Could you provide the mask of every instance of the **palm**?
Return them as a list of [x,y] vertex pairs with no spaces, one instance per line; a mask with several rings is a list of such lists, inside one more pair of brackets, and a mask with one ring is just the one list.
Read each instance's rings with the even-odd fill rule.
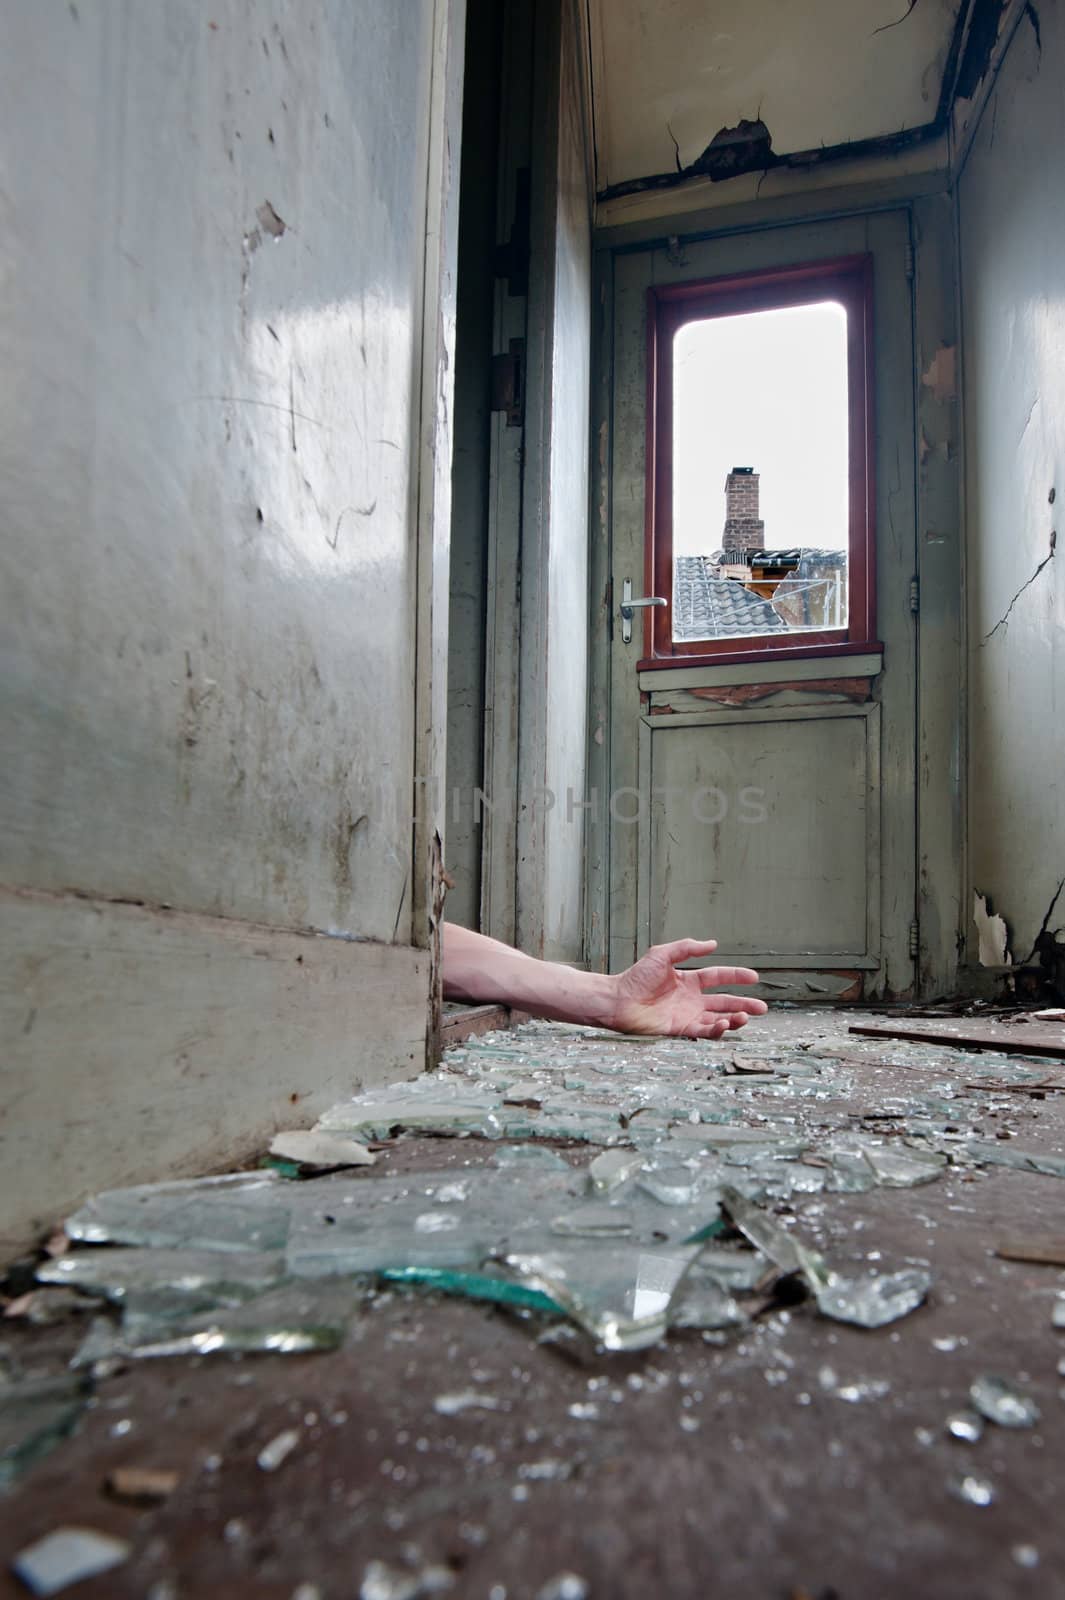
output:
[[676,971],[676,963],[696,956],[709,954],[716,946],[715,941],[682,940],[650,949],[643,958],[617,978],[617,1001],[614,1025],[619,1031],[647,1035],[675,1035],[713,1039],[745,1024],[751,1015],[761,1015],[768,1009],[761,999],[707,992],[721,984],[747,985],[758,982],[758,973],[746,968],[711,967],[690,971]]

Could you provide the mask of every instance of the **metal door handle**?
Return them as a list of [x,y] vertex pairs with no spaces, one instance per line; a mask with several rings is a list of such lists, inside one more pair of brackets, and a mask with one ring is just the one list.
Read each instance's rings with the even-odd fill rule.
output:
[[620,608],[620,615],[622,619],[622,643],[630,643],[632,638],[632,619],[635,609],[653,607],[665,607],[668,603],[665,598],[656,596],[633,598],[631,580],[624,579],[622,589],[622,598]]

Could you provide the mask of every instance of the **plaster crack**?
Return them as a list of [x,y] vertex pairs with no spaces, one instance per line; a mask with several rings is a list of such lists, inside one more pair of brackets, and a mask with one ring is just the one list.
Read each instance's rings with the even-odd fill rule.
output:
[[918,0],[911,0],[905,13],[894,21],[877,28],[873,31],[873,37],[880,33],[895,28],[908,19],[916,7]]
[[327,542],[333,550],[337,550],[343,518],[350,513],[362,517],[371,517],[376,510],[377,502],[376,496],[370,503],[364,506],[349,505],[343,508],[337,517],[332,538],[327,535]]
[[981,647],[987,643],[998,631],[1006,626],[1011,613],[1020,597],[1036,580],[1045,568],[1054,558],[1056,546],[1056,534],[1052,531],[1050,549],[1048,555],[1041,561],[1033,573],[1014,595],[1004,614],[994,626],[981,640]]
[[1041,62],[1042,51],[1041,32],[1038,14],[1031,0],[1027,0],[1024,12],[1034,31],[1038,55]]
[[1040,949],[1045,936],[1049,930],[1050,920],[1054,912],[1055,908],[1065,886],[1065,876],[1059,883],[1045,915],[1039,932],[1031,950],[1023,963],[1027,965],[1032,962],[1036,954]]

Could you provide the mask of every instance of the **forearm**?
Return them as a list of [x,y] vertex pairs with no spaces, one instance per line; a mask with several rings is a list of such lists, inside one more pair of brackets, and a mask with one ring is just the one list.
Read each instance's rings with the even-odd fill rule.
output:
[[563,965],[537,960],[493,939],[446,922],[443,931],[443,986],[445,999],[471,1002],[498,1003],[554,1020],[611,1027],[617,1001],[615,980],[608,975],[584,973]]

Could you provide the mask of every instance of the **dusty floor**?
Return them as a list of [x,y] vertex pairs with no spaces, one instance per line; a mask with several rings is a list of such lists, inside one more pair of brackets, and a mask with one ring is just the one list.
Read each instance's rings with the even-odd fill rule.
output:
[[[128,1563],[71,1591],[81,1597],[261,1597],[265,1600],[393,1600],[438,1591],[397,1575],[446,1568],[452,1595],[487,1600],[736,1596],[855,1600],[900,1593],[953,1600],[1065,1594],[1064,1334],[1050,1325],[1065,1271],[996,1258],[1000,1240],[1065,1234],[1065,1178],[995,1167],[954,1171],[923,1187],[794,1196],[798,1229],[846,1273],[927,1263],[934,1277],[927,1304],[893,1326],[870,1332],[823,1319],[809,1302],[768,1312],[737,1335],[678,1332],[641,1354],[606,1354],[577,1332],[539,1342],[554,1325],[539,1317],[404,1289],[370,1297],[341,1350],[312,1356],[222,1356],[138,1361],[101,1380],[80,1426],[1,1501],[0,1596],[26,1593],[6,1569],[13,1553],[60,1524],[81,1524],[133,1541]],[[978,1137],[1011,1132],[1017,1147],[1060,1155],[1065,1147],[1065,1097],[961,1089],[1008,1058],[865,1041],[860,1053],[842,1015],[778,1011],[743,1042],[844,1053],[832,1083],[841,1100],[791,1101],[778,1082],[765,1106],[776,1122],[842,1119],[890,1132],[884,1110],[932,1084],[957,1083],[957,1128]],[[970,1382],[987,1372],[1003,1375],[1037,1400],[1042,1419],[1029,1429],[988,1426],[976,1444],[947,1434],[945,1418],[966,1405]],[[352,1184],[435,1167],[465,1172],[490,1160],[491,1142],[402,1137]],[[29,1371],[59,1369],[85,1333],[83,1317],[53,1328],[2,1325],[3,1355]],[[146,1510],[115,1503],[102,1490],[106,1474],[122,1465],[174,1470],[179,1485],[163,1504]],[[256,1464],[263,1445],[292,1428],[299,1440],[276,1472]],[[966,1476],[991,1484],[993,1503],[977,1506],[956,1493]],[[486,1404],[443,1414],[433,1403],[452,1395],[480,1395]],[[761,1080],[746,1080],[744,1094],[758,1116]],[[564,1157],[583,1168],[593,1151],[571,1144]],[[706,1046],[709,1061],[736,1051],[736,1043]],[[598,1042],[605,1058],[625,1045]],[[582,1584],[550,1583],[568,1571]]]

